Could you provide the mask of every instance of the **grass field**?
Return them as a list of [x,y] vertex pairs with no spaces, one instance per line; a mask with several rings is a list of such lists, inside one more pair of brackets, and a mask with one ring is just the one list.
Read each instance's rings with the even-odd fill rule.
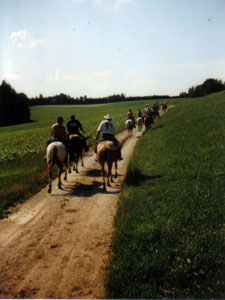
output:
[[[82,123],[87,135],[93,134],[105,114],[110,113],[112,114],[117,133],[123,130],[127,111],[130,107],[136,113],[139,108],[144,108],[145,101],[136,101],[101,105],[66,106],[62,105],[56,106],[39,106],[31,107],[31,123],[13,126],[3,127],[0,128],[0,211],[0,217],[7,215],[7,208],[15,202],[22,201],[41,189],[47,182],[47,178],[40,180],[40,176],[46,167],[46,164],[43,159],[46,147],[46,141],[51,138],[50,129],[51,125],[56,122],[57,116],[63,116],[64,120],[64,126],[73,113]],[[93,144],[93,137],[87,141],[91,147]],[[153,100],[147,102],[150,104],[154,102]]]
[[182,100],[155,124],[153,130],[143,136],[138,143],[131,161],[129,167],[119,203],[118,211],[115,221],[115,232],[110,254],[109,274],[106,284],[106,297],[111,298],[146,298],[187,299],[196,298],[225,298],[225,194],[225,121],[224,117],[225,105],[225,93],[223,92],[202,98]]

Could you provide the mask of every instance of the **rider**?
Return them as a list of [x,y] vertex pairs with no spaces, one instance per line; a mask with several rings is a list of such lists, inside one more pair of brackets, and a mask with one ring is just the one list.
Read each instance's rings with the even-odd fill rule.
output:
[[[96,141],[98,140],[100,133],[102,133],[102,137],[99,141],[99,142],[107,140],[112,141],[115,143],[115,146],[119,146],[119,142],[115,137],[114,135],[115,131],[115,127],[113,123],[112,122],[112,116],[109,114],[108,114],[103,118],[106,119],[102,121],[99,126],[97,130]],[[118,158],[120,160],[124,159],[121,156],[121,146],[118,150],[119,153]],[[97,151],[97,146],[96,144],[95,151],[96,153]]]
[[131,109],[130,108],[127,114],[127,119],[131,119],[132,120],[132,124],[134,128],[136,128],[135,123],[134,117],[133,113]]
[[63,121],[64,121],[62,117],[58,117],[57,119],[57,123],[53,124],[51,128],[51,133],[53,138],[52,138],[51,142],[56,141],[60,141],[66,145],[67,147],[66,135],[66,131],[64,126],[63,125]]
[[85,132],[81,124],[78,120],[75,119],[75,115],[71,115],[71,119],[67,124],[67,128],[69,135],[74,134],[78,135],[83,138],[85,151],[86,153],[89,149],[89,147],[87,146],[85,137],[81,134],[79,130],[81,130],[84,134]]
[[151,109],[150,109],[148,104],[147,103],[144,109],[144,117],[145,117],[152,123],[154,123],[153,118],[153,114]]
[[140,118],[138,117],[142,118],[142,113],[140,109],[139,109],[137,113],[137,117]]
[[[71,159],[73,159],[74,155],[71,152],[70,146],[67,140],[66,131],[65,127],[63,125],[63,121],[64,121],[62,117],[61,116],[57,118],[57,123],[53,124],[51,127],[51,129],[52,139],[47,142],[47,147],[50,143],[58,141],[63,143],[67,149],[70,154]],[[46,159],[46,157],[43,158]]]

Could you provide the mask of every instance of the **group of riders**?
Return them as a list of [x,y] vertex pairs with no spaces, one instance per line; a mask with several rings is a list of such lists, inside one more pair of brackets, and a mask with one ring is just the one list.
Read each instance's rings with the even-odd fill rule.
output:
[[[58,141],[64,144],[68,150],[70,157],[71,162],[75,159],[71,144],[70,136],[74,135],[79,136],[82,142],[84,149],[86,153],[89,149],[87,145],[85,136],[81,133],[85,133],[85,132],[80,121],[75,118],[75,115],[72,115],[70,121],[68,121],[65,128],[63,124],[64,121],[62,117],[57,117],[57,123],[53,124],[51,128],[52,139],[47,142],[48,146],[50,143]],[[115,145],[118,149],[118,160],[122,160],[121,153],[121,147],[119,141],[115,137],[115,127],[112,121],[112,117],[109,113],[104,118],[104,120],[98,125],[97,132],[95,140],[99,143],[102,141],[113,141]],[[147,103],[142,113],[140,108],[137,113],[137,118],[141,118],[143,123],[145,124],[149,122],[150,124],[154,122],[155,117],[158,116],[159,118],[159,106],[157,102],[153,104],[151,109]],[[136,125],[134,114],[130,108],[127,114],[127,119],[131,120],[133,124],[134,129]],[[162,105],[162,110],[167,108],[165,101]],[[97,153],[97,142],[94,149]],[[102,134],[102,138],[98,141],[100,134]],[[66,134],[66,127],[68,132]]]

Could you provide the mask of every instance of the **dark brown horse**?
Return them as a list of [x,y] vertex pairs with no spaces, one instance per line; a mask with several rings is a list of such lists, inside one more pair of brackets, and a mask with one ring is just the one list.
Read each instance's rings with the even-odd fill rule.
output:
[[[84,166],[83,159],[83,150],[85,149],[86,145],[86,139],[90,137],[83,137],[79,135],[75,134],[74,134],[69,135],[69,136],[71,151],[74,155],[75,156],[74,159],[73,170],[77,172],[75,173],[78,173],[78,165],[80,159],[81,161],[81,165]],[[72,160],[70,156],[69,169],[69,173],[71,173],[71,164]]]

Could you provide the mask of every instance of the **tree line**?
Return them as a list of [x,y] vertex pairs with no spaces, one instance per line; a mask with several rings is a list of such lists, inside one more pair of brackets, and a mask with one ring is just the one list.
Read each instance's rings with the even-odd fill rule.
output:
[[184,92],[180,93],[179,97],[182,98],[192,97],[190,98],[198,97],[203,97],[212,93],[215,93],[220,92],[225,90],[225,83],[224,83],[220,80],[211,78],[204,80],[203,84],[195,86],[196,87],[192,86],[193,87],[189,88],[188,92]]
[[110,103],[118,102],[133,101],[142,100],[163,99],[167,99],[171,97],[167,95],[140,96],[134,97],[126,97],[123,93],[121,94],[115,94],[107,97],[97,98],[88,98],[87,96],[83,96],[75,98],[72,97],[68,95],[61,93],[60,95],[45,97],[43,97],[42,93],[39,97],[31,98],[29,102],[31,106],[38,105],[58,105],[62,104],[71,105],[95,104]]
[[23,93],[18,93],[12,88],[10,84],[3,80],[0,86],[0,126],[5,126],[19,124],[23,123],[30,122],[30,111],[29,107],[36,105],[69,105],[92,104],[96,104],[109,103],[130,101],[147,100],[145,101],[151,100],[166,99],[173,98],[200,97],[205,96],[209,94],[219,92],[225,90],[225,84],[221,80],[209,78],[204,81],[203,84],[193,87],[189,88],[188,92],[183,92],[178,96],[171,97],[167,95],[139,96],[131,97],[127,97],[123,94],[115,94],[107,97],[99,98],[89,98],[85,96],[74,98],[68,95],[62,93],[58,95],[49,97],[45,97],[41,94],[37,97],[29,98]]
[[19,124],[26,123],[30,121],[30,117],[29,100],[27,96],[23,93],[17,93],[6,81],[2,81],[2,83],[0,86],[0,126],[5,126]]

